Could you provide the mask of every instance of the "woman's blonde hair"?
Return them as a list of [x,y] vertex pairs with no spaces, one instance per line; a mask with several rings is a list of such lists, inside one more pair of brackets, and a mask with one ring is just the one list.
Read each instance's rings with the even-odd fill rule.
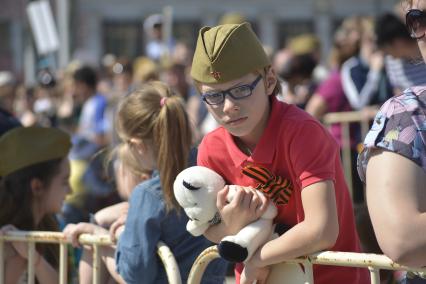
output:
[[178,173],[187,167],[189,154],[192,143],[192,136],[191,125],[188,118],[182,98],[173,94],[169,87],[162,83],[157,81],[143,84],[140,89],[132,93],[123,99],[118,108],[117,123],[117,132],[121,139],[126,142],[133,138],[140,139],[149,145],[153,147],[156,163],[159,173],[165,202],[167,210],[180,208],[174,197],[173,190],[173,183]]

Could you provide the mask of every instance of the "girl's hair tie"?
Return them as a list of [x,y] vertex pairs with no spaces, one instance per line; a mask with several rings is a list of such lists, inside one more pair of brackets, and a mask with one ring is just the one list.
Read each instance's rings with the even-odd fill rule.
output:
[[167,99],[167,97],[162,97],[160,101],[160,106],[163,107]]

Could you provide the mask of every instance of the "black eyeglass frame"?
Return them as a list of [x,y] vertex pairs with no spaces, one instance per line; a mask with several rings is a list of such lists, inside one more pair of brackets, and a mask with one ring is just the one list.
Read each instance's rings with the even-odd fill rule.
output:
[[[406,14],[406,25],[411,37],[412,38],[418,40],[423,38],[426,34],[426,12],[423,11],[418,9],[410,9]],[[421,29],[421,25],[419,25],[419,24],[420,20],[425,22],[423,29],[424,30],[422,35],[420,36],[417,35],[415,26],[420,26]]]
[[[212,93],[201,94],[203,101],[210,105],[218,105],[222,104],[225,100],[226,95],[228,95],[234,99],[234,100],[238,100],[246,98],[252,95],[253,90],[254,90],[258,83],[262,78],[260,74],[251,84],[247,84],[236,86],[223,91]],[[246,95],[241,97],[236,97],[232,94],[232,90],[238,89],[241,88],[249,88],[250,92]],[[216,95],[221,95],[221,99],[218,103],[213,103],[209,102],[207,98],[210,96],[218,96]]]

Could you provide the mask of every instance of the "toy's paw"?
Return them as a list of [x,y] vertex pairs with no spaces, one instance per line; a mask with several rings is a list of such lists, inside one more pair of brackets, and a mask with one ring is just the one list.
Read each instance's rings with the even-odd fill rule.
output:
[[218,245],[218,250],[221,257],[228,261],[233,262],[241,262],[245,261],[248,255],[248,251],[247,248],[243,247],[236,243],[224,240],[225,241],[221,241]]

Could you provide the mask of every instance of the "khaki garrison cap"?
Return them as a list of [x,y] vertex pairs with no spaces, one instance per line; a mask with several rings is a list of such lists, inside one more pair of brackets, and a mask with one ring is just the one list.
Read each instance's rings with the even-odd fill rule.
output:
[[56,128],[32,127],[18,127],[7,132],[2,136],[0,138],[0,177],[4,177],[16,171],[32,165],[51,160],[62,158],[67,156],[71,146],[70,136],[66,133]]
[[198,82],[209,84],[214,83],[222,83],[237,79],[245,75],[270,65],[269,59],[261,43],[251,28],[250,24],[246,22],[241,24],[227,24],[214,27],[204,27],[200,30],[192,64],[191,73],[191,77]]
[[293,54],[297,55],[301,55],[311,53],[318,51],[319,51],[320,47],[320,42],[318,38],[314,35],[310,34],[302,34],[291,39],[288,45],[289,50],[293,52]]

